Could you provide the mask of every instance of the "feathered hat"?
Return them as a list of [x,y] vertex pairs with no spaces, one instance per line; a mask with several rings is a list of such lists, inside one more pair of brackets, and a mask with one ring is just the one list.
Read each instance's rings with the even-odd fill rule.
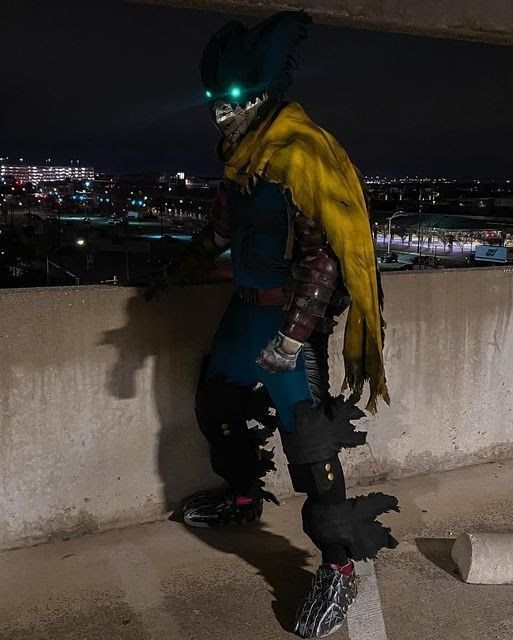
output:
[[[303,11],[285,11],[274,14],[248,30],[240,21],[230,21],[218,30],[210,40],[204,51],[200,65],[202,82],[209,95],[214,98],[254,97],[265,92],[275,96],[282,95],[292,82],[292,72],[298,66],[299,57],[297,50],[298,45],[306,36],[311,17]],[[236,94],[232,91],[234,87],[238,88]]]

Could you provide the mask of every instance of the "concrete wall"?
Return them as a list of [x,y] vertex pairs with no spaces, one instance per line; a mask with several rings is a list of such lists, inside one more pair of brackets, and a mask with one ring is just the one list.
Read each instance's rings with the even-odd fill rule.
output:
[[127,0],[131,2],[143,2],[156,5],[166,5],[191,8],[206,9],[231,13],[245,13],[259,15],[266,15],[285,9],[292,10],[305,9],[312,15],[315,21],[356,28],[398,32],[410,34],[479,41],[500,44],[513,44],[513,3],[509,0],[454,0],[442,2],[438,0],[390,0],[386,2],[371,0],[264,0],[257,2],[250,0]]
[[[79,287],[0,291],[0,549],[159,518],[168,505],[206,484],[215,486],[216,480],[209,469],[206,446],[196,428],[193,413],[193,395],[201,357],[208,349],[217,322],[231,293],[228,284],[172,290],[166,302],[147,304],[134,289],[109,287]],[[513,325],[511,320],[513,275],[508,268],[390,274],[384,278],[388,326],[386,360],[393,406],[382,406],[378,416],[360,421],[369,432],[369,444],[347,455],[346,466],[352,482],[405,475],[513,456],[512,399]],[[332,339],[331,360],[334,389],[341,383],[341,330]],[[281,494],[289,488],[278,444],[279,471],[268,482]]]

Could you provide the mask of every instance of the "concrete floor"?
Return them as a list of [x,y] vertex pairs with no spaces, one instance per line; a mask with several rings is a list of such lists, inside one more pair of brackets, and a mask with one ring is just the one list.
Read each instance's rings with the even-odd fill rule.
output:
[[[185,529],[179,522],[162,522],[0,554],[0,640],[254,640],[280,640],[293,637],[289,631],[297,601],[307,589],[318,557],[297,524],[301,498],[287,498],[281,507],[268,506],[261,527],[230,527],[218,531]],[[351,611],[350,627],[333,636],[344,640],[511,640],[513,636],[513,586],[475,586],[462,583],[450,558],[451,539],[464,530],[513,531],[513,462],[484,465],[407,479],[372,488],[398,495],[403,513],[384,517],[402,543],[397,550],[384,552],[374,564],[386,634],[363,630],[357,623],[369,619],[369,611],[358,600]],[[379,606],[372,616],[380,615]]]

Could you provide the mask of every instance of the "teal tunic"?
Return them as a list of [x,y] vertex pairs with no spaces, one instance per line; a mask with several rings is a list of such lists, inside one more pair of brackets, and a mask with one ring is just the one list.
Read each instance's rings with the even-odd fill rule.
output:
[[[282,327],[285,313],[280,306],[260,306],[242,301],[238,295],[234,294],[217,330],[212,346],[207,377],[222,376],[228,381],[246,385],[261,383],[267,388],[284,429],[291,432],[294,427],[295,405],[299,402],[307,399],[313,402],[302,354],[300,352],[295,371],[272,373],[255,364],[260,352]],[[285,197],[278,185],[260,180],[251,194],[241,194],[238,187],[230,182],[226,183],[228,194],[227,206],[230,222],[231,252],[235,285],[248,287],[281,287],[285,285],[290,275],[292,260],[285,257],[289,228],[288,204]]]

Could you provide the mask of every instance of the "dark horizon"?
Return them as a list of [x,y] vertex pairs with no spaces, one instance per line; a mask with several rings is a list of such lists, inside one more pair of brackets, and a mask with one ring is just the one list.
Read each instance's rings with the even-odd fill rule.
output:
[[[205,105],[197,66],[204,46],[216,29],[233,16],[210,12],[133,4],[115,0],[75,0],[48,0],[43,5],[32,0],[19,0],[2,9],[3,32],[0,49],[4,62],[0,74],[3,91],[0,122],[0,157],[19,158],[37,164],[50,157],[55,165],[76,158],[100,171],[119,173],[183,170],[192,175],[221,175],[222,166],[215,156],[216,134]],[[513,48],[509,47],[347,29],[315,24],[302,48],[304,62],[287,98],[300,101],[314,120],[337,137],[364,174],[397,177],[418,175],[462,179],[513,179],[513,120],[510,116],[513,99]],[[254,18],[233,17],[249,24]]]

